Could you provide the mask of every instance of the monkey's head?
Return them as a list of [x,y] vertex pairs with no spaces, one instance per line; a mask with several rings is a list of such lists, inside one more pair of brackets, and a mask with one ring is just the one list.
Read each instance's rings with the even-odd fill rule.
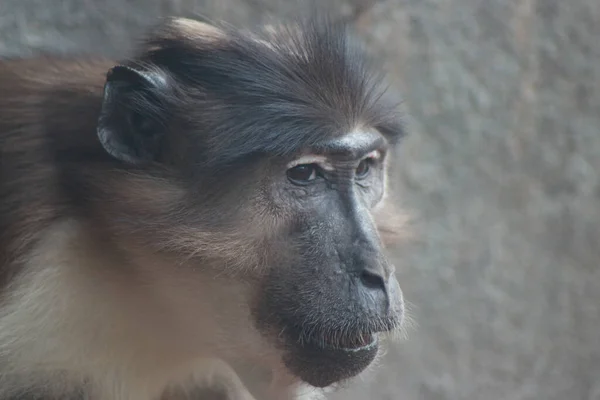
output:
[[[245,354],[276,355],[289,374],[316,387],[324,387],[359,374],[377,357],[380,335],[401,326],[404,304],[393,266],[384,253],[382,237],[394,216],[378,217],[385,206],[386,176],[391,152],[403,133],[394,104],[387,104],[378,75],[337,24],[312,20],[258,33],[246,33],[188,20],[170,19],[147,39],[138,57],[112,69],[108,75],[98,130],[100,142],[128,176],[112,194],[112,214],[107,218],[119,236],[174,263],[161,264],[158,273],[177,296],[185,297],[186,311],[182,319],[194,320],[194,306],[215,311],[216,331],[228,336],[228,347]],[[230,330],[247,337],[250,329],[261,340],[250,343]],[[249,328],[227,320],[238,317],[248,322]]]

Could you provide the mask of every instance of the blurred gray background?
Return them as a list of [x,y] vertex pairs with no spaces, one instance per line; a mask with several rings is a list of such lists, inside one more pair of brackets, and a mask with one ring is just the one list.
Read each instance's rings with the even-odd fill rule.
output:
[[[349,19],[390,74],[394,86],[403,94],[412,133],[403,145],[395,183],[405,208],[414,214],[418,241],[393,250],[414,323],[405,341],[389,349],[382,368],[374,376],[355,382],[331,397],[338,399],[460,400],[464,399],[517,400],[600,400],[600,0],[386,0],[322,0],[337,17]],[[70,53],[80,51],[119,56],[133,44],[132,40],[160,15],[188,16],[199,13],[236,23],[258,22],[269,14],[289,15],[309,1],[261,0],[0,0],[0,56],[27,55],[42,51]]]

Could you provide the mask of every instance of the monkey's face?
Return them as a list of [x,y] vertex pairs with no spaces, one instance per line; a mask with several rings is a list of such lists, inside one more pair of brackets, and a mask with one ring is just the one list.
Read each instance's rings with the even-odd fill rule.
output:
[[[186,216],[169,219],[179,221],[180,226],[161,229],[155,245],[178,242],[175,261],[185,260],[187,268],[168,269],[168,273],[186,281],[185,290],[193,305],[206,300],[206,285],[226,285],[228,288],[210,287],[210,292],[231,292],[231,288],[243,286],[250,289],[211,308],[217,312],[236,314],[236,318],[247,319],[266,344],[272,345],[290,374],[314,386],[325,387],[358,374],[370,365],[379,352],[379,341],[382,334],[400,327],[403,317],[403,298],[393,267],[385,254],[379,231],[381,221],[375,217],[375,211],[383,207],[389,150],[387,139],[376,130],[364,129],[326,140],[288,156],[265,156],[242,162],[221,171],[206,172],[188,181],[184,203],[179,206]],[[231,305],[237,302],[246,302],[248,315],[241,316]],[[192,312],[183,317],[194,320],[193,307],[185,307]],[[230,339],[238,340],[233,332]],[[235,349],[237,342],[228,344]]]
[[269,240],[270,253],[268,269],[255,311],[256,322],[262,332],[273,337],[285,351],[284,361],[289,370],[313,386],[323,387],[358,374],[372,362],[378,351],[379,333],[397,328],[402,321],[403,305],[401,291],[394,275],[394,268],[384,254],[372,211],[383,200],[386,149],[383,137],[374,132],[355,132],[346,136],[319,145],[312,154],[305,154],[278,167],[279,171],[270,174],[275,178],[265,198],[272,208],[287,210],[277,236]]

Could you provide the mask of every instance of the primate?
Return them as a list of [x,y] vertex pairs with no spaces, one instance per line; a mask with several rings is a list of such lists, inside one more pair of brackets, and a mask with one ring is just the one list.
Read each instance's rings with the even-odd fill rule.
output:
[[250,30],[207,21],[169,17],[152,28],[128,59],[116,61],[84,55],[80,57],[40,55],[31,58],[0,61],[0,399],[135,400],[181,399],[195,384],[223,385],[231,399],[292,400],[353,378],[372,365],[381,350],[381,339],[398,330],[403,323],[403,298],[384,246],[401,232],[401,219],[385,202],[389,159],[405,131],[395,103],[388,97],[382,76],[343,26],[322,16]]

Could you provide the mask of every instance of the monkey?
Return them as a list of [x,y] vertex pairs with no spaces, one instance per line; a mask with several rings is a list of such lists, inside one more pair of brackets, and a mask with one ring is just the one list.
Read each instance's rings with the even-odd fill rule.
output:
[[222,386],[230,400],[273,400],[317,398],[327,389],[361,375],[377,362],[387,339],[404,326],[404,297],[386,248],[403,236],[404,216],[387,200],[390,163],[406,132],[397,104],[389,97],[387,80],[344,24],[327,17],[316,16],[245,29],[198,18],[169,17],[155,23],[122,60],[85,53],[70,55],[45,54],[0,60],[0,400],[172,400],[185,398],[195,385]]

